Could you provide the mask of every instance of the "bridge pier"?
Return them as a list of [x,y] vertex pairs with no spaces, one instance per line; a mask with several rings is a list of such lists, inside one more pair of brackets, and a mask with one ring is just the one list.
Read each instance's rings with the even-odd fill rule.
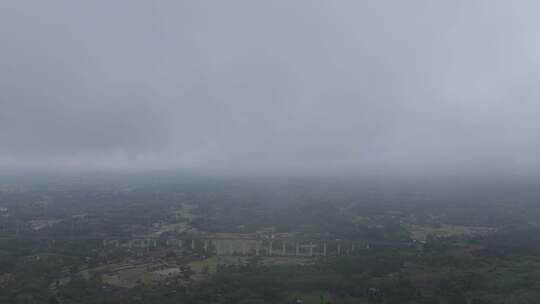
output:
[[222,251],[221,250],[221,242],[220,244],[219,240],[214,240],[214,245],[216,249],[216,253],[218,256],[221,255]]
[[286,243],[287,242],[283,241],[282,246],[282,255],[285,256],[286,254]]
[[323,243],[323,256],[326,256],[327,254],[327,244],[325,240]]

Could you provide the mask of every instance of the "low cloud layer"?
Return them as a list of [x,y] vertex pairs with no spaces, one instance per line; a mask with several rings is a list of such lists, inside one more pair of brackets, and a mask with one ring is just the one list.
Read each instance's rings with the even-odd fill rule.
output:
[[137,169],[190,168],[220,171],[271,173],[322,172],[378,172],[403,175],[414,174],[478,173],[537,174],[540,170],[540,20],[537,15],[540,5],[533,1],[307,1],[12,1],[0,3],[0,168]]

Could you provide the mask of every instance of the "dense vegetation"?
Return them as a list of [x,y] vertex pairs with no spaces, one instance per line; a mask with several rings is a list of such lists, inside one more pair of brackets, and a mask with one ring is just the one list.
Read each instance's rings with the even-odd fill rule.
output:
[[[278,182],[247,183],[194,180],[176,180],[165,183],[156,179],[151,184],[143,180],[83,184],[27,185],[19,189],[0,193],[0,257],[0,303],[224,303],[406,303],[475,304],[498,303],[538,303],[540,296],[540,231],[537,221],[540,208],[534,204],[534,197],[522,198],[519,202],[503,203],[512,194],[482,196],[471,190],[459,197],[447,195],[451,190],[414,191],[408,188],[372,189],[368,186],[348,187],[322,183]],[[102,238],[156,233],[166,228],[162,235],[198,233],[259,234],[268,232],[296,237],[357,240],[380,244],[342,256],[273,258],[236,255],[225,258],[210,257],[199,248],[182,250],[115,248],[103,247]],[[157,276],[148,265],[170,264],[181,269],[173,275]],[[480,227],[489,233],[467,234],[469,227]],[[427,231],[426,239],[416,239]],[[471,205],[471,197],[479,201]]]

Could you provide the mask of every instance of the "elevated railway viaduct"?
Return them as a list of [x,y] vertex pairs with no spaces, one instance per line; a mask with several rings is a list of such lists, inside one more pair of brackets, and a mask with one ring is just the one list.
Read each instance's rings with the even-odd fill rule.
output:
[[169,247],[170,248],[183,248],[193,250],[199,250],[207,254],[226,255],[280,256],[332,256],[349,255],[361,250],[368,250],[374,246],[387,246],[406,245],[408,244],[380,241],[367,241],[340,239],[320,239],[298,238],[245,238],[223,237],[180,237],[178,238],[118,238],[104,239],[102,244],[106,247],[111,247],[144,248],[148,249]]
[[281,237],[277,238],[265,237],[226,237],[209,235],[209,236],[149,237],[80,237],[76,236],[70,237],[47,237],[25,236],[2,237],[1,240],[15,240],[38,241],[46,242],[52,246],[57,242],[68,241],[75,241],[94,242],[106,248],[127,248],[135,250],[155,250],[167,248],[199,251],[207,254],[226,255],[271,256],[301,256],[305,257],[350,255],[358,251],[367,250],[377,247],[409,246],[409,243],[371,240],[329,239],[302,238],[296,237]]

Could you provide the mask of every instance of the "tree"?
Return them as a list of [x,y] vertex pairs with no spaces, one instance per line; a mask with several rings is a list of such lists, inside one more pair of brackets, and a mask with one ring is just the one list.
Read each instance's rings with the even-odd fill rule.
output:
[[57,296],[51,296],[48,301],[48,304],[59,304],[59,302],[57,298],[55,297]]

